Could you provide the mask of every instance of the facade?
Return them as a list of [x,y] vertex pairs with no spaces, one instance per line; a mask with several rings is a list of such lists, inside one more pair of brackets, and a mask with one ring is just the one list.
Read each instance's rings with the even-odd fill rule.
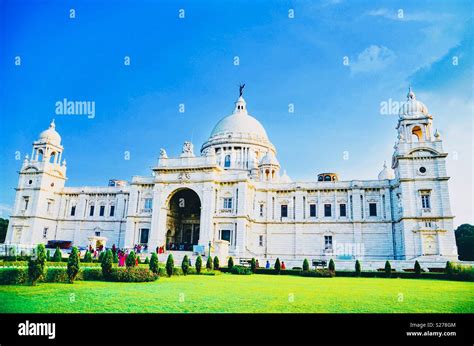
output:
[[9,244],[33,245],[54,240],[70,241],[76,246],[89,246],[99,240],[109,247],[113,244],[123,248],[131,248],[138,244],[150,252],[161,246],[173,251],[209,251],[241,258],[273,259],[277,257],[296,262],[304,258],[313,259],[415,260],[457,260],[457,256],[445,163],[447,154],[443,150],[440,134],[432,130],[432,117],[423,103],[417,100],[411,89],[406,102],[400,109],[397,128],[398,134],[390,168],[385,165],[377,180],[341,181],[336,173],[321,173],[312,181],[292,181],[285,171],[281,174],[276,150],[260,122],[248,114],[245,100],[240,95],[232,114],[219,121],[197,156],[191,142],[185,142],[180,157],[169,157],[163,148],[150,176],[134,176],[130,182],[111,180],[106,187],[66,187],[66,161],[62,160],[63,148],[53,121],[34,143],[31,157],[25,159],[20,171],[15,203],[6,239]]

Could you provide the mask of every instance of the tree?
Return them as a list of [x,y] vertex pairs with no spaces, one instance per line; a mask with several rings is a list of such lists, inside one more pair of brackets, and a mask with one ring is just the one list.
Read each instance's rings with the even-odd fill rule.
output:
[[113,254],[111,250],[110,249],[105,252],[102,258],[101,264],[103,276],[106,278],[110,276],[112,272],[113,258]]
[[143,263],[141,261],[141,260],[140,256],[137,256],[138,265],[139,264]]
[[213,262],[211,256],[208,256],[206,264],[206,268],[207,270],[212,271],[213,269]]
[[118,263],[119,261],[117,252],[114,252],[112,249],[113,257],[113,263]]
[[452,262],[448,261],[447,261],[445,269],[445,273],[446,273],[448,277],[452,277],[453,276],[455,267]]
[[144,264],[148,264],[148,266],[150,262],[148,256],[145,258]]
[[199,275],[201,272],[202,264],[202,260],[201,256],[198,256],[196,260],[195,267],[196,267],[196,271]]
[[105,256],[105,252],[103,251],[101,251],[99,255],[99,258],[98,259],[101,264],[104,256]]
[[189,271],[189,259],[187,255],[186,254],[183,258],[181,265],[182,270],[184,275],[187,275]]
[[4,242],[6,238],[6,234],[8,229],[9,220],[7,219],[0,218],[0,243],[2,243]]
[[33,253],[29,260],[28,265],[28,276],[30,281],[32,285],[36,285],[36,283],[44,274],[45,265],[46,257],[46,253],[44,244],[39,244]]
[[460,260],[469,261],[474,261],[474,226],[469,224],[461,224],[455,231],[456,242],[458,250],[459,258]]
[[309,263],[307,259],[305,258],[303,262],[303,266],[302,267],[303,271],[309,271]]
[[360,260],[356,260],[355,265],[355,276],[359,277],[360,275],[361,277],[361,265],[359,261]]
[[50,249],[49,248],[46,252],[46,261],[50,261],[51,259]]
[[87,250],[84,256],[83,262],[86,263],[90,263],[94,260],[92,260],[92,256],[91,252]]
[[149,268],[153,273],[158,274],[159,272],[159,263],[157,254],[154,251],[151,256],[151,259],[149,264]]
[[127,268],[131,267],[135,267],[136,265],[136,255],[134,251],[131,251],[128,255],[126,259],[126,266]]
[[390,278],[392,273],[391,265],[389,261],[387,260],[385,264],[385,268],[384,269],[386,277]]
[[56,247],[56,249],[53,256],[53,262],[61,262],[62,260],[62,254],[59,248],[60,247]]
[[228,262],[228,270],[230,271],[234,265],[233,258],[231,257],[229,257]]
[[252,273],[255,273],[256,271],[256,262],[255,258],[252,258],[250,264],[251,269]]
[[276,273],[279,274],[280,274],[281,270],[281,264],[279,258],[277,258],[275,262],[274,268]]
[[335,264],[332,258],[331,258],[329,262],[328,268],[330,272],[331,271],[334,272],[335,270]]
[[67,272],[69,279],[70,283],[73,283],[79,271],[80,265],[80,256],[77,247],[73,247],[71,253],[70,253],[67,265]]
[[166,266],[166,270],[168,277],[171,277],[173,275],[174,267],[174,261],[172,253],[171,255],[170,253],[167,259]]
[[416,277],[420,277],[421,275],[421,267],[418,261],[415,261],[414,268],[415,275]]

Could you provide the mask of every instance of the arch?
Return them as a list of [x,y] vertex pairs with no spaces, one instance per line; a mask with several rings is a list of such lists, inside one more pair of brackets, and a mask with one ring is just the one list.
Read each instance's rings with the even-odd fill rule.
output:
[[44,153],[42,149],[38,149],[37,152],[36,158],[38,162],[39,160],[40,162],[43,161]]
[[434,236],[430,235],[424,237],[423,248],[424,255],[436,255],[437,253],[437,242]]
[[229,154],[225,156],[224,162],[224,166],[225,168],[229,168],[231,164],[231,157]]
[[50,155],[49,160],[50,163],[55,163],[56,161],[56,159],[57,153],[53,151]]
[[325,175],[324,177],[324,181],[331,181],[331,176],[329,175]]
[[413,127],[411,132],[412,134],[412,142],[418,142],[422,141],[423,137],[423,132],[420,126],[417,125]]
[[200,235],[201,203],[201,199],[195,191],[189,188],[181,188],[172,192],[169,196],[166,203],[167,214],[166,225],[167,232],[166,235],[166,247],[168,250],[187,251],[192,251],[194,245],[198,244]]

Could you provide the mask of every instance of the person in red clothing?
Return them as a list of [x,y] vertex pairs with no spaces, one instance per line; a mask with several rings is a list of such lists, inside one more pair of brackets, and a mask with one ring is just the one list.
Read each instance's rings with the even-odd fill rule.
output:
[[286,262],[282,261],[281,269],[284,270],[286,269],[285,263]]
[[135,262],[135,266],[138,266],[138,257],[137,257]]

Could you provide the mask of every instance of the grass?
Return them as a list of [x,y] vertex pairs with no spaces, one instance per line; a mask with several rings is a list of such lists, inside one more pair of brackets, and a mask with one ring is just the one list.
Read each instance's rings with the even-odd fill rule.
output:
[[109,312],[142,312],[149,313],[160,312],[221,312],[242,313],[246,312],[325,313],[474,313],[474,283],[438,280],[393,279],[377,278],[308,278],[292,276],[257,275],[241,275],[224,274],[217,276],[200,276],[196,275],[165,278],[149,283],[121,283],[85,281],[77,282],[73,284],[43,283],[35,287],[27,286],[0,286],[0,313],[70,313]]

